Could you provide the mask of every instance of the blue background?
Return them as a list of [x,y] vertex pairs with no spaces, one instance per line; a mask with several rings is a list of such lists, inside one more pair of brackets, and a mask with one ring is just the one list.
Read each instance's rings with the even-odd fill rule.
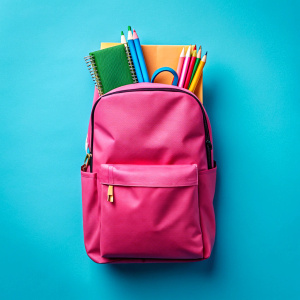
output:
[[[0,13],[1,107],[1,134],[0,271],[0,298],[5,299],[230,299],[300,299],[299,279],[300,259],[299,231],[300,227],[299,140],[299,68],[299,1],[197,1],[128,1],[30,1],[2,0]],[[212,123],[215,146],[215,154],[219,169],[215,203],[217,226],[216,242],[211,259],[198,263],[157,265],[97,265],[86,256],[83,241],[80,177],[79,168],[84,158],[84,144],[93,95],[93,85],[83,59],[89,51],[98,49],[101,41],[119,42],[120,30],[127,31],[127,24],[138,30],[142,44],[202,44],[204,50],[209,50],[204,83],[204,102]]]

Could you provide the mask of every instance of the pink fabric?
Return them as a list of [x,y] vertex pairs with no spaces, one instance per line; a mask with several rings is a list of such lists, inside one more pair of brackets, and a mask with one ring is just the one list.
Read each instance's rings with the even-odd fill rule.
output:
[[86,251],[91,259],[95,261],[95,262],[99,261],[100,245],[99,235],[100,231],[99,214],[98,194],[97,189],[97,173],[93,173],[85,172],[81,171],[82,195],[83,218],[84,238]]
[[[166,84],[140,83],[126,86],[113,90],[100,100],[95,109],[94,120],[93,173],[82,173],[83,220],[85,245],[88,255],[97,263],[148,262],[175,262],[199,260],[210,256],[215,237],[215,222],[213,204],[216,175],[216,167],[207,171],[207,162],[202,110],[196,100],[188,94],[175,92],[156,91],[157,88],[171,88]],[[114,185],[114,203],[107,202],[107,184]],[[113,95],[112,92],[135,90],[139,88],[151,88],[151,91],[133,91]],[[177,87],[173,87],[174,91],[187,90]],[[89,142],[91,137],[91,132],[89,128]],[[97,92],[93,100],[97,101]],[[210,125],[207,117],[209,130]]]
[[[131,88],[133,89],[137,87],[140,88],[147,88],[151,87],[153,88],[166,87],[170,87],[167,85],[150,83],[150,85],[149,87],[149,83],[138,83],[138,87],[137,84],[131,85],[123,86],[112,91],[109,93],[120,90],[125,90]],[[98,91],[96,87],[95,87],[94,91],[93,102],[93,107],[95,103],[99,98],[100,97]],[[88,132],[88,140],[87,138],[89,148],[90,148],[91,142],[91,124],[89,121]],[[205,110],[206,117],[208,121],[209,130],[210,134],[210,139],[212,144],[213,144],[213,140],[211,127],[207,113]],[[182,90],[186,92],[188,92],[192,95],[195,96],[194,94],[186,89],[178,87],[177,88],[178,90]],[[211,151],[212,155],[212,162],[213,160],[213,150]]]
[[121,165],[117,164],[113,165],[108,165],[104,164],[101,165],[100,180],[102,184],[129,186],[156,187],[181,187],[185,186],[198,185],[197,169],[197,165],[153,165],[155,166],[147,165],[129,165],[131,164]]
[[[101,178],[101,229],[100,252],[103,257],[152,258],[183,259],[202,258],[202,235],[200,226],[198,202],[197,169],[195,165],[152,166],[102,165],[100,170]],[[113,185],[114,201],[113,203],[107,201],[108,184]]]

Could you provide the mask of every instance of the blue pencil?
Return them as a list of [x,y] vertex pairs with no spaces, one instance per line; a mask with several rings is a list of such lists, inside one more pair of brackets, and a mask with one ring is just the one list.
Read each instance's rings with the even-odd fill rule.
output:
[[140,65],[144,81],[145,82],[150,82],[146,65],[143,54],[139,39],[135,30],[133,32],[133,39],[136,51]]
[[135,69],[138,81],[139,82],[144,82],[143,77],[141,69],[137,55],[133,39],[132,35],[131,28],[132,27],[128,26],[128,44],[132,59]]

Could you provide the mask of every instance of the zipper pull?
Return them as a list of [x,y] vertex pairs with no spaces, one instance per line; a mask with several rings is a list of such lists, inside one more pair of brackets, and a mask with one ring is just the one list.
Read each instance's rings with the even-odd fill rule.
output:
[[88,153],[87,153],[85,158],[83,166],[81,168],[82,171],[85,172],[86,172],[90,162],[90,160],[92,156],[92,154]]
[[110,185],[108,187],[108,192],[107,196],[108,194],[107,201],[112,202],[113,202],[113,187],[114,186]]

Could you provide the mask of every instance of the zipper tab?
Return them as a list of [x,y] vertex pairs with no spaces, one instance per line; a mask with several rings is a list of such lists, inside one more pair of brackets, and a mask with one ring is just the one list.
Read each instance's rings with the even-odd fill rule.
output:
[[114,186],[110,185],[108,187],[108,192],[107,196],[108,194],[107,201],[108,201],[112,203],[113,201],[113,187]]

